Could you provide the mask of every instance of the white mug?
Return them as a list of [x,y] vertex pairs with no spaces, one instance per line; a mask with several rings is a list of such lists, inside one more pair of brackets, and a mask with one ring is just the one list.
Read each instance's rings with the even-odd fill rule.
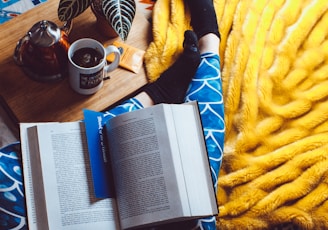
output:
[[[88,95],[96,93],[103,85],[104,79],[110,71],[112,71],[118,67],[120,60],[120,52],[118,48],[112,45],[105,47],[99,42],[93,39],[89,38],[83,38],[78,40],[71,44],[68,53],[69,66],[68,70],[69,78],[69,83],[72,89],[77,92],[84,95]],[[79,65],[72,60],[73,56],[76,51],[83,48],[92,48],[97,51],[98,51],[101,56],[98,63],[91,67],[83,67]],[[106,58],[110,53],[114,53],[115,55],[114,61],[108,65]]]

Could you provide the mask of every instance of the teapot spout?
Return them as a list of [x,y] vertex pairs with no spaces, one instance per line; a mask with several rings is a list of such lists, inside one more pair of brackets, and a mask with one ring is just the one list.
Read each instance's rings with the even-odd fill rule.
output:
[[62,28],[61,26],[61,30],[62,30],[68,35],[71,31],[73,24],[73,20],[69,20],[65,22],[63,26]]

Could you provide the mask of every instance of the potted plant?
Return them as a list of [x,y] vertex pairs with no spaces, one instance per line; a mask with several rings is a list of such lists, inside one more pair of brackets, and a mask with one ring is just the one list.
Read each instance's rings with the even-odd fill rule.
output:
[[[105,19],[111,27],[115,35],[120,37],[124,42],[126,40],[132,26],[132,23],[135,16],[136,9],[136,5],[135,0],[60,0],[58,7],[58,16],[59,20],[64,21],[68,21],[73,19],[79,15],[83,12],[91,5],[92,10],[96,16],[99,23],[101,23],[101,20]],[[106,30],[110,33],[109,29],[102,28],[102,30]]]

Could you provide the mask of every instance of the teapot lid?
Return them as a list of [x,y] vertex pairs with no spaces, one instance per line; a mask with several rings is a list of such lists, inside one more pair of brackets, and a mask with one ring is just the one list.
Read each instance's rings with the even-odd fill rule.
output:
[[34,24],[28,33],[30,38],[30,41],[36,45],[44,47],[48,47],[51,46],[60,40],[61,35],[61,31],[60,30],[56,24],[50,21],[44,20],[43,20],[39,22],[35,24]]

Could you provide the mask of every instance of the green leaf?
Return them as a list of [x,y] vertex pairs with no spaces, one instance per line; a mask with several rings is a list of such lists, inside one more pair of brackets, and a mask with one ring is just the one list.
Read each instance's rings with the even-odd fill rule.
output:
[[90,6],[91,0],[60,0],[58,7],[58,16],[59,20],[64,21],[66,21],[71,20],[79,15],[83,12]]
[[127,38],[129,33],[132,26],[133,19],[134,19],[136,11],[136,5],[134,0],[103,0],[103,12],[108,21],[119,36],[124,42]]

